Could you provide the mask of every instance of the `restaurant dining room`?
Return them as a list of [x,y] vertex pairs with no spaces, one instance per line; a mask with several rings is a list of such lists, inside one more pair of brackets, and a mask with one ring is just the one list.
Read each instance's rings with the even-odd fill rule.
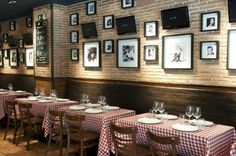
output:
[[170,156],[236,156],[236,7],[236,0],[0,0],[0,156]]

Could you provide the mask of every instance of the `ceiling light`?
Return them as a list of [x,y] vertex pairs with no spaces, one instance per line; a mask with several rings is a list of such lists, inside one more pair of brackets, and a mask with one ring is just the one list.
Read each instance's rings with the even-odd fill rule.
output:
[[16,0],[8,0],[8,4],[15,4],[16,2]]

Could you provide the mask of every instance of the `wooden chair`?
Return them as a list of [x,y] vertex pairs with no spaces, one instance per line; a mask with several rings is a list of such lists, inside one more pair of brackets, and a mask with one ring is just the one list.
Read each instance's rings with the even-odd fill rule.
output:
[[147,136],[148,140],[150,149],[152,153],[152,156],[158,155],[159,156],[175,156],[177,155],[177,151],[176,147],[179,143],[179,137],[173,137],[163,136],[159,136],[154,134],[149,130],[148,129]]
[[[38,137],[39,139],[40,133],[40,129],[42,125],[42,121],[44,121],[40,118],[34,117],[33,116],[30,112],[31,107],[32,109],[32,104],[30,104],[18,103],[18,106],[20,114],[20,130],[18,138],[22,135],[23,131],[26,130],[25,132],[27,132],[27,150],[29,150],[30,141],[30,137],[33,136],[33,130],[34,126],[37,126]],[[18,142],[16,138],[16,145],[18,145]]]
[[59,138],[60,144],[59,144],[60,146],[60,156],[62,156],[63,148],[63,141],[66,139],[64,139],[66,135],[66,132],[65,127],[63,123],[63,112],[56,110],[48,110],[49,120],[49,137],[48,144],[46,148],[45,153],[44,155],[46,156],[47,154],[48,149],[50,146],[52,138],[55,138],[57,141]]
[[12,122],[14,126],[13,141],[14,145],[16,142],[16,135],[18,127],[18,125],[20,122],[20,121],[17,117],[16,110],[15,108],[16,104],[15,100],[6,100],[6,106],[7,122],[7,126],[5,130],[5,134],[3,140],[5,140],[8,132],[9,126]]
[[68,136],[67,149],[66,155],[68,155],[68,153],[70,146],[70,142],[75,142],[79,144],[80,152],[80,156],[82,156],[86,155],[86,149],[97,145],[98,144],[99,136],[97,133],[86,131],[83,128],[82,123],[85,119],[85,116],[83,115],[73,115],[65,114],[67,131]]
[[113,123],[111,123],[110,128],[111,126],[112,139],[114,143],[115,151],[115,156],[121,155],[128,156],[139,156],[137,155],[147,156],[151,155],[151,153],[149,149],[143,146],[139,145],[136,144],[136,141],[137,127],[122,127],[118,126]]

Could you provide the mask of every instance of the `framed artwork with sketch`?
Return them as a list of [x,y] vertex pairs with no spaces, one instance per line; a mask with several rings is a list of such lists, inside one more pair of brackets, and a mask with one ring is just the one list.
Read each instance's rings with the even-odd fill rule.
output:
[[204,13],[201,14],[201,30],[202,32],[211,31],[215,31],[219,30],[220,22],[220,12],[218,11],[214,12]]
[[106,15],[108,16],[103,16],[103,29],[110,29],[114,28],[114,15]]
[[134,0],[121,0],[121,7],[124,9],[134,7]]
[[162,42],[163,42],[163,50],[162,59],[163,57],[162,64],[163,62],[162,68],[165,69],[192,69],[193,67],[193,45],[194,35],[191,33],[187,34],[183,34],[173,35],[163,36]]
[[114,40],[104,40],[103,43],[103,49],[104,53],[113,53],[114,51]]
[[84,42],[83,45],[83,58],[84,56],[83,61],[84,67],[100,67],[101,65],[101,57],[100,42],[98,41],[95,41],[91,42]]
[[71,49],[71,60],[74,61],[78,61],[79,59],[79,50],[77,49]]
[[26,48],[25,55],[25,65],[30,68],[30,67],[34,67],[34,61],[35,55],[34,57],[34,52],[33,48]]
[[144,32],[144,36],[147,37],[154,37],[158,36],[158,22],[156,21],[151,21],[149,22],[144,22],[144,29],[145,27]]
[[17,49],[10,49],[10,53],[9,64],[11,67],[17,67],[18,65],[18,53]]
[[203,41],[201,42],[200,43],[200,49],[201,53],[200,54],[200,59],[205,60],[213,60],[218,58],[218,49],[219,41]]
[[0,49],[0,68],[3,67],[4,63],[4,58],[3,60],[4,56],[3,50]]
[[236,37],[236,29],[231,29],[233,30],[228,30],[228,37],[227,52],[227,69],[231,70],[235,70],[236,68],[236,60],[235,62],[236,54],[236,43],[235,45]]
[[157,46],[155,45],[145,45],[144,48],[144,60],[147,61],[153,61],[157,60]]

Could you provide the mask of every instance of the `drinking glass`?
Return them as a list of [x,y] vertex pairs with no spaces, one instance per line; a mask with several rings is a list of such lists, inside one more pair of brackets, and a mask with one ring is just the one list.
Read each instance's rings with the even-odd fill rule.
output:
[[39,93],[37,88],[35,88],[34,93],[35,96],[38,96]]
[[85,99],[85,103],[89,104],[88,103],[90,102],[90,98],[88,94],[86,94]]
[[9,83],[8,86],[9,91],[13,91],[13,84],[11,83]]
[[56,91],[55,89],[52,89],[50,93],[50,96],[54,98],[58,97],[57,96]]
[[81,104],[85,104],[86,100],[86,96],[88,96],[86,94],[82,94],[81,97],[80,102]]
[[180,123],[182,124],[186,123],[184,122],[185,118],[185,114],[182,114],[182,112],[179,116]]
[[155,101],[154,102],[154,103],[152,107],[152,109],[155,115],[156,114],[157,114],[159,106],[159,102]]
[[197,121],[201,116],[201,108],[200,107],[196,107],[193,115],[196,119]]
[[45,92],[44,89],[41,88],[40,90],[40,94],[39,92],[40,96],[44,97],[45,96]]
[[165,110],[165,106],[163,102],[160,102],[159,104],[158,111],[161,113],[159,114],[163,114],[163,113]]
[[107,100],[106,96],[102,96],[102,103],[101,103],[103,107],[107,105]]
[[189,119],[190,120],[194,113],[194,111],[193,106],[187,106],[186,108],[186,112],[185,112]]

